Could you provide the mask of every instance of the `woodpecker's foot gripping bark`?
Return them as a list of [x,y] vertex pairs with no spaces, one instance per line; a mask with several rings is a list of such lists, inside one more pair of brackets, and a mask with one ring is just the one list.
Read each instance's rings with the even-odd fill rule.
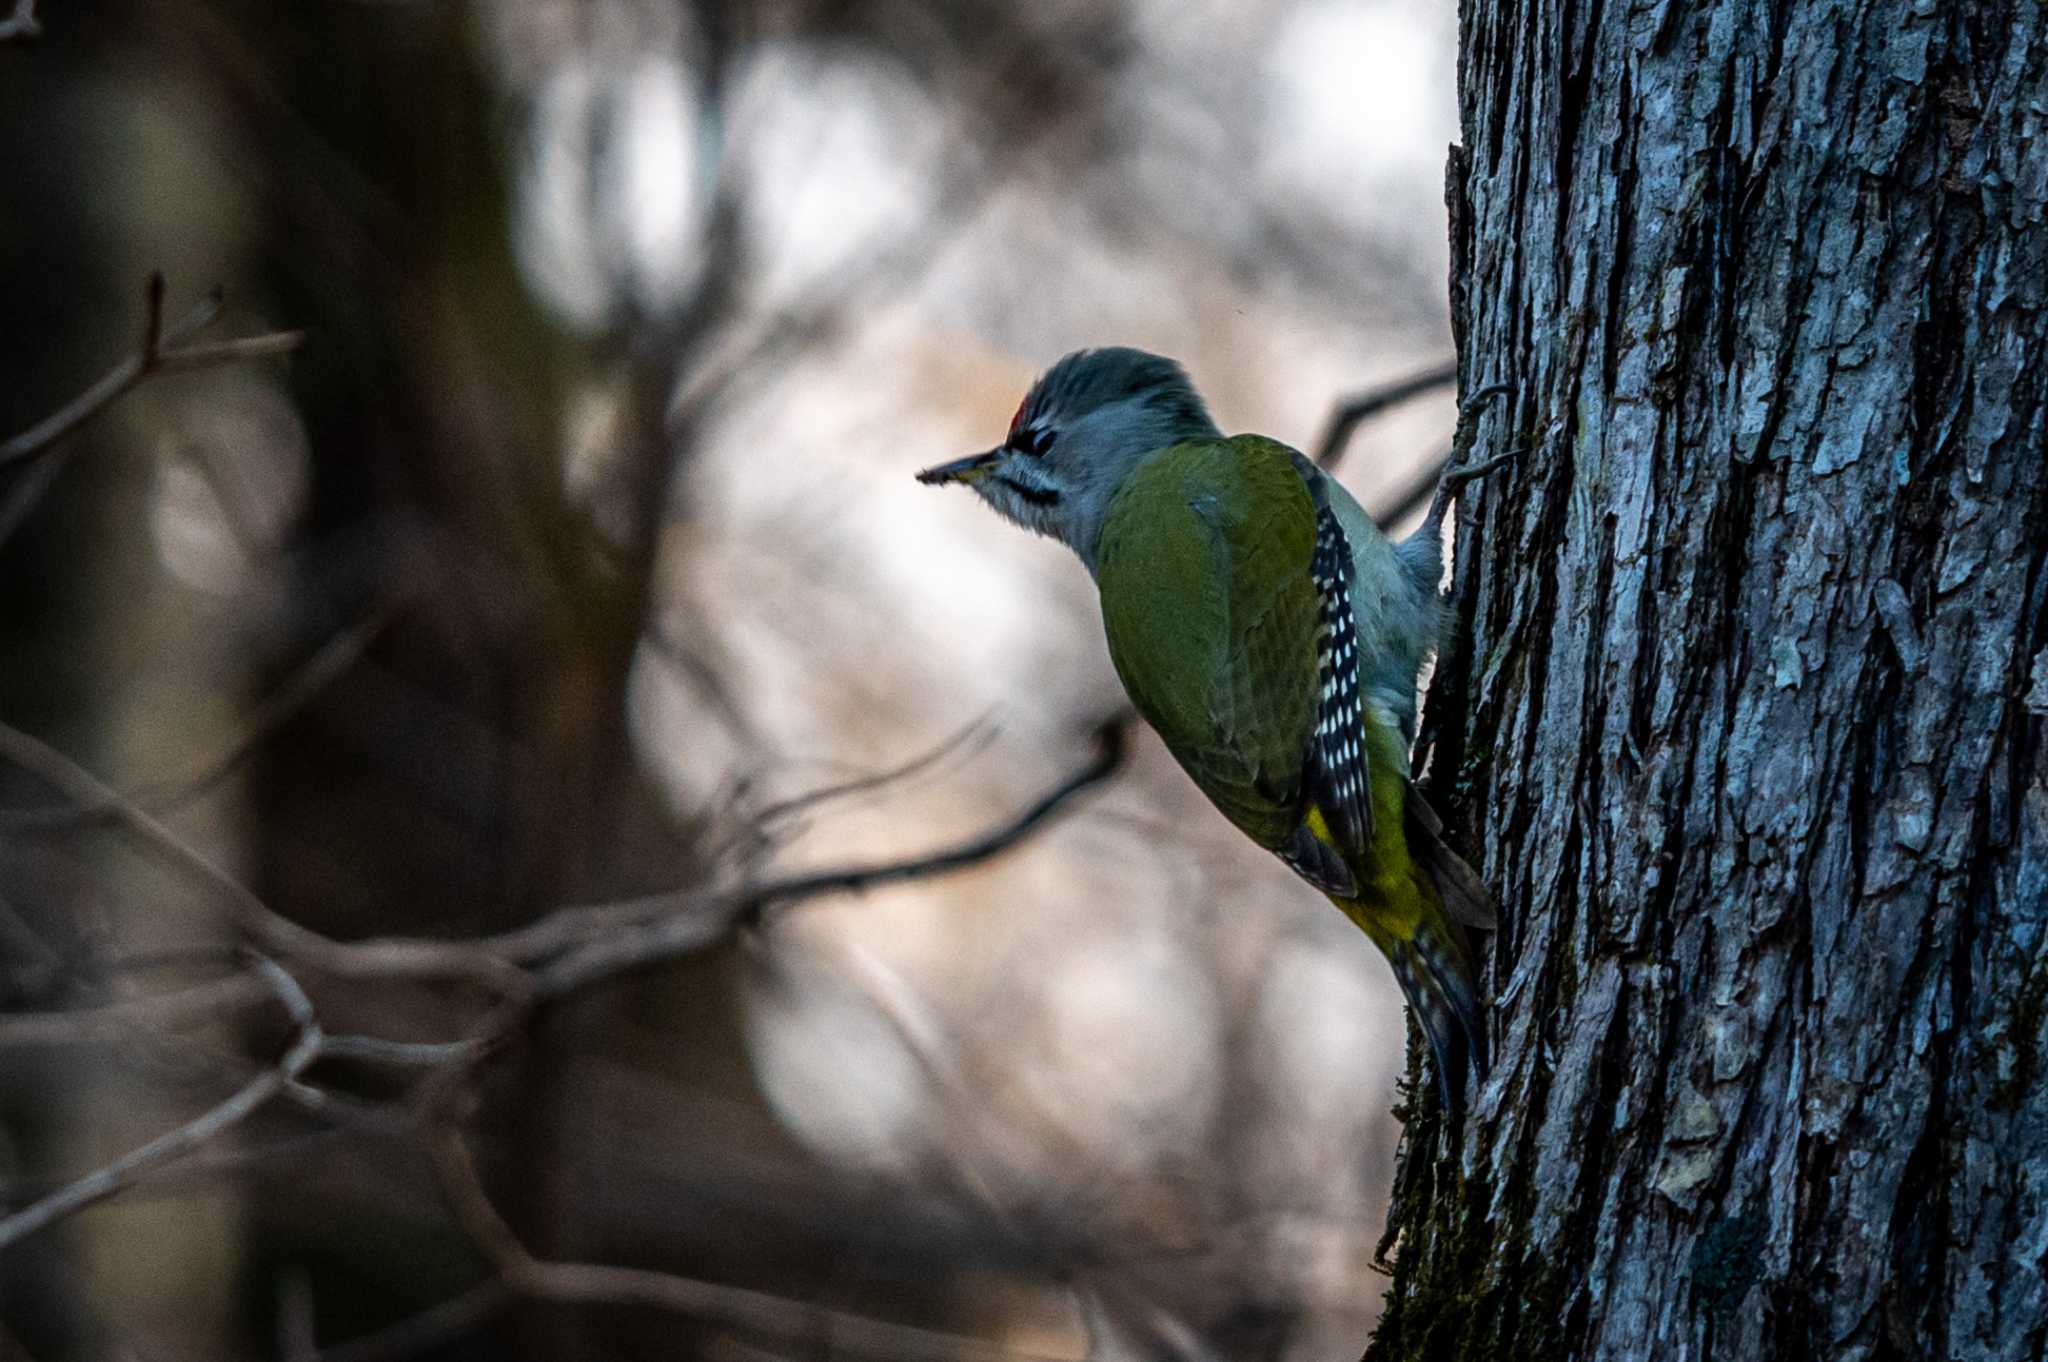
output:
[[1458,461],[1441,473],[1425,524],[1439,531],[1450,504],[1465,485],[1505,466],[1527,451],[1518,446],[1488,460],[1472,461],[1467,457],[1473,438],[1473,426],[1479,414],[1493,398],[1515,393],[1517,387],[1509,382],[1484,386],[1460,402],[1458,430],[1453,446]]

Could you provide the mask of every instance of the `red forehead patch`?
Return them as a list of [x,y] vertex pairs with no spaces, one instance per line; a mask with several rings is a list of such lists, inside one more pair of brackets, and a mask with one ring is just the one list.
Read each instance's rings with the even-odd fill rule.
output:
[[1013,434],[1018,430],[1025,417],[1029,399],[1029,392],[1021,399],[1009,425],[1009,431]]

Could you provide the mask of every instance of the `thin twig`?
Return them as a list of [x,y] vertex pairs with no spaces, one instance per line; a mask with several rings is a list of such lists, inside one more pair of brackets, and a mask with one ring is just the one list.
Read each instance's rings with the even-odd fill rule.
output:
[[201,1021],[216,1020],[274,996],[274,990],[245,972],[182,989],[85,1008],[0,1016],[0,1049],[98,1043],[127,1037],[138,1023],[147,1023],[164,1030],[173,1030]]
[[245,761],[251,753],[354,665],[392,622],[393,614],[379,609],[329,639],[272,693],[264,698],[215,755],[186,775],[149,782],[114,800],[72,800],[44,807],[0,809],[0,831],[56,831],[118,819],[121,799],[162,816],[205,793]]
[[[667,919],[689,919],[690,927],[676,929],[687,942],[702,932],[706,943],[745,924],[741,919],[761,905],[813,897],[830,892],[855,892],[883,883],[920,878],[964,867],[992,857],[1022,839],[1069,798],[1110,775],[1121,759],[1124,734],[1136,715],[1127,709],[1096,725],[1096,748],[1087,761],[1068,774],[1019,815],[959,846],[884,863],[844,867],[755,882],[726,890],[666,892],[606,903],[567,906],[556,910],[523,927],[473,941],[471,945],[511,964],[529,967],[545,964],[585,944]],[[680,954],[696,947],[681,944]]]
[[[957,1114],[959,1126],[978,1148],[971,1150],[945,1149],[947,1160],[958,1182],[973,1195],[992,1222],[1018,1245],[1044,1252],[1049,1245],[1037,1242],[1006,1199],[1000,1195],[974,1157],[992,1170],[1005,1164],[995,1132],[1011,1121],[1007,1112],[979,1095],[1002,1088],[1001,1080],[987,1073],[969,1075],[962,1051],[948,1041],[940,1027],[914,1012],[913,991],[897,974],[856,943],[845,950],[859,977],[844,976],[861,992],[878,1017],[889,1026],[939,1098],[942,1110]],[[1017,1095],[1046,1148],[1055,1143],[1054,1155],[1069,1189],[1083,1184],[1090,1151],[1022,1088]],[[1071,1275],[1074,1264],[1055,1260],[1049,1263],[1057,1275]]]
[[[529,966],[523,990],[506,992],[466,1034],[462,1053],[430,1074],[416,1093],[420,1109],[432,1119],[469,1098],[475,1069],[543,1005],[607,980],[709,949],[758,924],[771,908],[829,894],[857,892],[879,885],[931,877],[983,862],[1017,844],[1081,791],[1108,778],[1120,766],[1134,712],[1125,709],[1098,725],[1093,755],[1014,818],[963,843],[912,858],[794,875],[714,894],[661,896],[618,904],[560,910],[525,931],[470,943],[507,967]],[[375,947],[394,952],[414,943],[391,941],[339,947],[342,951]]]
[[937,746],[896,766],[816,788],[754,808],[748,805],[747,785],[743,780],[728,801],[731,808],[732,829],[712,839],[707,857],[714,863],[726,862],[754,866],[765,860],[779,845],[800,833],[801,819],[828,804],[878,791],[930,770],[942,760],[963,749],[978,750],[987,747],[999,730],[990,715],[983,715],[941,741]]
[[0,546],[4,546],[35,510],[63,470],[67,461],[61,458],[50,458],[32,462],[15,476],[13,484],[5,500],[0,502]]
[[364,1062],[411,1068],[433,1068],[459,1063],[473,1056],[476,1043],[468,1039],[446,1042],[406,1042],[364,1035],[337,1035],[328,1037],[322,1053],[328,1059],[352,1059]]
[[224,301],[218,289],[177,323],[165,327],[163,312],[165,287],[161,273],[153,273],[147,283],[143,346],[72,401],[35,426],[0,444],[0,469],[45,455],[51,456],[24,474],[0,509],[0,544],[10,537],[49,488],[65,460],[60,447],[67,437],[153,374],[201,368],[256,357],[287,353],[303,342],[303,332],[290,331],[202,344],[183,344],[218,318]]
[[[79,805],[104,808],[166,860],[211,890],[240,930],[266,953],[295,960],[341,978],[467,978],[491,990],[506,1006],[496,1025],[471,1038],[484,1049],[538,1001],[561,997],[595,982],[703,950],[755,924],[773,906],[944,874],[986,861],[1020,842],[1081,791],[1106,779],[1121,763],[1131,713],[1125,710],[1097,727],[1095,752],[1019,815],[962,843],[909,858],[825,869],[755,882],[728,891],[661,895],[616,904],[563,908],[525,929],[466,942],[387,937],[340,943],[280,916],[244,885],[156,818],[39,739],[0,723],[0,756],[37,775]],[[534,975],[525,967],[547,965]]]
[[447,1093],[430,1116],[426,1134],[427,1149],[439,1187],[459,1228],[490,1264],[518,1290],[525,1276],[538,1262],[492,1203],[481,1182],[462,1124],[468,1113],[464,1108],[473,1102],[476,1094],[464,1088]]
[[0,468],[48,450],[141,381],[158,361],[164,344],[174,344],[211,324],[220,314],[222,301],[218,293],[210,296],[166,331],[162,318],[161,275],[152,274],[146,296],[145,349],[122,362],[69,403],[33,427],[0,444]]
[[1315,462],[1323,468],[1332,467],[1341,457],[1351,434],[1361,422],[1387,408],[1457,382],[1458,371],[1455,362],[1432,368],[1383,386],[1369,390],[1344,401],[1332,411],[1317,447]]
[[196,343],[161,352],[149,372],[154,373],[183,372],[241,360],[280,356],[294,351],[304,343],[305,333],[301,330],[287,330],[213,342]]
[[1447,444],[1373,513],[1375,524],[1384,532],[1390,534],[1407,518],[1430,503],[1440,486],[1443,475],[1450,466],[1453,456]]
[[[758,923],[771,908],[825,895],[860,892],[887,884],[929,878],[982,863],[1017,844],[1076,795],[1110,776],[1122,761],[1131,714],[1126,711],[1097,726],[1093,756],[1011,820],[959,844],[902,860],[826,869],[766,880],[700,899],[693,912],[666,912],[632,926],[619,926],[614,918],[603,934],[576,932],[578,944],[535,973],[535,999],[558,998],[595,982],[692,954]],[[550,934],[537,933],[524,944],[541,945]],[[522,959],[521,950],[507,951],[511,959]]]
[[41,778],[79,805],[103,806],[166,861],[209,889],[240,930],[267,954],[301,961],[329,974],[346,978],[383,977],[468,978],[500,994],[522,990],[524,973],[479,944],[414,940],[359,943],[339,943],[278,914],[242,883],[131,800],[105,784],[54,748],[13,727],[0,723],[0,756]]
[[[178,1198],[266,1168],[302,1168],[351,1140],[364,1144],[371,1135],[390,1142],[403,1137],[410,1149],[419,1134],[414,1122],[401,1131],[347,1127],[304,1130],[285,1136],[196,1150],[172,1164],[153,1169],[145,1176],[131,1181],[120,1193],[124,1204]],[[55,1180],[13,1180],[5,1186],[10,1201],[30,1202],[69,1184]]]
[[809,791],[762,807],[753,814],[762,823],[778,821],[840,799],[886,787],[926,771],[943,759],[971,743],[977,748],[984,747],[997,735],[998,729],[989,715],[983,715],[946,738],[932,749],[894,767]]
[[242,1121],[297,1080],[321,1052],[322,1034],[310,1000],[294,978],[274,961],[258,957],[251,965],[272,990],[295,1027],[295,1038],[279,1060],[218,1105],[0,1221],[0,1249],[111,1196],[147,1169],[204,1145]]

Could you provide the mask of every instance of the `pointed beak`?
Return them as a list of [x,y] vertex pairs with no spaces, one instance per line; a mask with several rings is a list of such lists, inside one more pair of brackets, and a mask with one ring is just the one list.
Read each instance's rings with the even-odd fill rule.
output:
[[915,476],[919,482],[932,485],[951,483],[973,484],[988,475],[996,465],[1000,451],[993,450],[950,461],[918,472]]

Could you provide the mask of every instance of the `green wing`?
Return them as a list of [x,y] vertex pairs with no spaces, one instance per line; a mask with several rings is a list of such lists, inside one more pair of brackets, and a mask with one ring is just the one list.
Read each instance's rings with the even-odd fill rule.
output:
[[1183,767],[1225,816],[1263,846],[1281,850],[1302,826],[1304,781],[1316,706],[1318,597],[1309,569],[1317,531],[1317,509],[1291,449],[1259,436],[1178,444],[1151,456],[1128,477],[1107,510],[1096,559],[1110,656],[1129,695]]

